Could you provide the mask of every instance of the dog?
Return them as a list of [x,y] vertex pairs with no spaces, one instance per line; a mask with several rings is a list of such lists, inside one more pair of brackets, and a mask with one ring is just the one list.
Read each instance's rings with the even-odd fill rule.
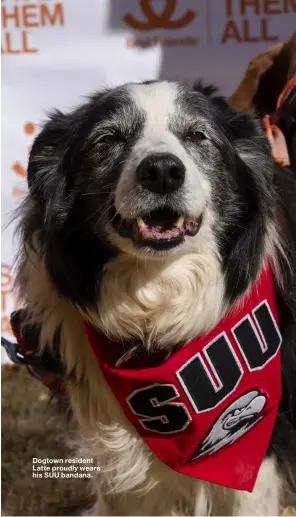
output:
[[[58,355],[66,371],[65,381],[71,405],[80,427],[85,454],[94,458],[102,471],[92,479],[97,503],[90,512],[95,515],[278,515],[282,491],[288,480],[295,496],[295,481],[292,476],[291,461],[296,455],[296,254],[295,177],[291,169],[278,167],[272,159],[270,146],[259,121],[253,114],[237,112],[213,87],[198,83],[191,88],[174,82],[149,81],[139,84],[129,84],[95,93],[71,113],[53,112],[34,142],[29,158],[28,175],[29,194],[20,209],[19,239],[16,286],[28,314],[23,325],[40,325],[39,345],[41,352],[48,348]],[[109,351],[123,343],[118,364],[122,367],[135,357],[143,358],[144,366],[163,363],[186,348],[187,343],[215,328],[224,317],[242,302],[253,287],[266,263],[270,264],[276,293],[282,344],[282,398],[270,445],[251,493],[224,487],[176,472],[159,460],[136,431],[115,397],[90,346],[85,325],[108,338]],[[238,400],[217,420],[217,427],[238,433],[241,412],[250,437],[262,419],[266,397],[256,389]],[[216,446],[210,433],[199,449],[199,455]],[[232,443],[226,432],[220,438]],[[151,404],[159,408],[157,396]],[[170,421],[162,419],[163,426]]]

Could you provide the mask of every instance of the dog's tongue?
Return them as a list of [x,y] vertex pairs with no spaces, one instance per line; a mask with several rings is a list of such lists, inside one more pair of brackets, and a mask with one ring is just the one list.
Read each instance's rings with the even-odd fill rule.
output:
[[177,238],[183,236],[185,232],[184,223],[184,218],[175,216],[173,214],[164,212],[159,212],[155,211],[152,215],[143,217],[144,218],[138,217],[137,220],[137,228],[140,236],[144,239],[168,239]]

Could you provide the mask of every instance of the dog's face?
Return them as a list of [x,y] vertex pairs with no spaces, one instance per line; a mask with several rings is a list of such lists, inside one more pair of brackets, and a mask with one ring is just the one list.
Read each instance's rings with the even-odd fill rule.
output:
[[[257,268],[263,247],[264,220],[267,216],[271,160],[268,145],[256,121],[247,114],[237,114],[221,97],[213,97],[213,89],[198,87],[191,89],[171,82],[149,82],[123,86],[94,95],[87,103],[69,115],[55,113],[34,143],[29,164],[28,179],[35,212],[30,231],[39,231],[41,241],[46,242],[48,258],[48,269],[62,293],[75,291],[89,298],[96,277],[108,260],[120,253],[145,259],[164,260],[166,256],[194,253],[202,254],[209,246],[221,261],[221,267],[234,273],[239,270],[245,285],[250,279],[250,271]],[[243,253],[249,262],[246,273],[240,261]],[[82,268],[84,272],[83,284],[80,280]]]
[[[198,243],[200,231],[203,225],[209,225],[209,218],[211,210],[211,186],[215,178],[214,169],[220,181],[224,174],[224,166],[217,142],[223,141],[223,136],[215,126],[209,115],[210,106],[203,95],[186,91],[174,83],[153,83],[140,85],[130,85],[114,95],[114,111],[106,120],[102,120],[95,129],[98,149],[105,153],[110,166],[110,157],[112,153],[111,173],[115,180],[111,211],[111,219],[107,225],[109,239],[119,248],[128,253],[157,258],[176,251],[183,253],[190,250]],[[101,163],[103,189],[109,185],[110,169],[104,168],[104,162]]]

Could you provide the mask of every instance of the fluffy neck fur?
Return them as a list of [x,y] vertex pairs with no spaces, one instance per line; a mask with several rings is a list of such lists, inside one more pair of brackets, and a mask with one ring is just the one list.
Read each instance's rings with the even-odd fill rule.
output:
[[[205,249],[178,256],[174,256],[162,261],[152,261],[138,260],[130,255],[122,254],[106,265],[101,285],[100,300],[97,307],[92,310],[80,311],[84,317],[96,328],[106,334],[109,338],[117,340],[136,340],[149,349],[157,346],[169,350],[176,345],[186,343],[202,333],[210,331],[221,319],[229,309],[225,294],[225,282],[219,255],[216,249],[206,244]],[[44,262],[37,252],[30,249],[24,254],[16,280],[16,285],[33,321],[40,321],[43,330],[45,319],[53,320],[58,315],[57,321],[53,321],[50,335],[44,336],[44,342],[51,343],[54,333],[63,322],[64,314],[71,305],[57,295],[47,274]],[[270,261],[278,283],[280,283],[280,271],[278,257],[284,255],[275,226],[269,222],[267,229],[265,244],[265,250],[261,264],[266,260]],[[73,305],[71,311],[78,312]],[[80,363],[79,356],[76,363]]]
[[193,253],[166,261],[160,264],[152,261],[147,262],[122,255],[107,265],[101,287],[101,294],[100,301],[97,311],[86,314],[88,319],[92,325],[100,329],[107,335],[114,339],[136,339],[149,349],[155,346],[168,347],[189,341],[199,334],[208,330],[216,324],[225,310],[223,306],[224,290],[224,283],[218,258],[215,254],[210,252],[202,255]]

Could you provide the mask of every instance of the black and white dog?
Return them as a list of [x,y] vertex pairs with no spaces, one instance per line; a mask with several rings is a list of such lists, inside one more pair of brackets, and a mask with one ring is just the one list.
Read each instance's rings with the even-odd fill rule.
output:
[[[96,458],[101,471],[94,481],[98,504],[94,511],[104,515],[163,515],[188,513],[194,515],[278,515],[281,491],[287,472],[294,496],[293,461],[296,456],[296,183],[293,171],[280,168],[273,163],[270,148],[259,121],[249,114],[236,112],[213,88],[198,84],[192,89],[173,82],[148,82],[126,85],[94,94],[85,104],[69,114],[54,112],[33,144],[28,171],[29,193],[21,209],[21,250],[16,284],[27,309],[28,321],[41,324],[40,347],[59,345],[59,356],[69,374],[67,384],[72,407],[79,421],[87,453]],[[277,292],[282,344],[283,396],[269,451],[261,467],[254,491],[250,493],[223,488],[175,472],[160,462],[131,426],[107,384],[87,340],[82,318],[113,340],[127,343],[127,353],[149,352],[150,358],[161,353],[168,357],[179,347],[213,328],[253,286],[266,259],[272,267]]]

